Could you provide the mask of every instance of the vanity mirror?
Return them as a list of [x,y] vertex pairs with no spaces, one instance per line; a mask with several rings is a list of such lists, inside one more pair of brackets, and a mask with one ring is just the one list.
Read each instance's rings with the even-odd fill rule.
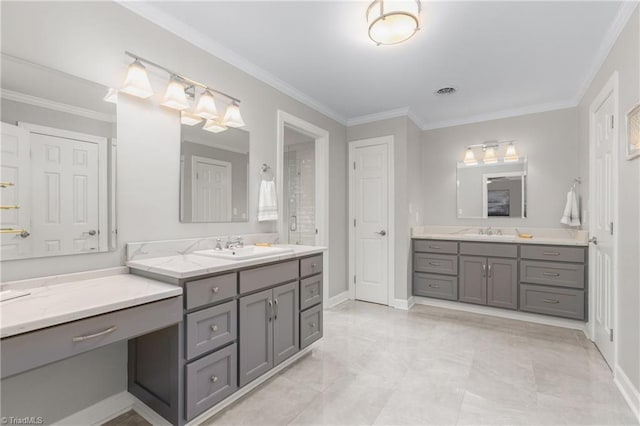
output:
[[470,164],[463,162],[457,163],[457,218],[526,218],[526,191],[527,159],[510,162],[499,162],[488,164]]
[[235,128],[229,128],[223,132],[217,133],[205,130],[200,124],[194,125],[183,124],[181,128],[181,145],[180,168],[181,177],[180,194],[180,222],[248,222],[248,208],[249,156],[250,132]]
[[1,59],[1,148],[2,152],[0,186],[1,260],[35,257],[102,252],[116,248],[115,195],[116,112],[115,95],[107,87],[37,64],[3,53]]

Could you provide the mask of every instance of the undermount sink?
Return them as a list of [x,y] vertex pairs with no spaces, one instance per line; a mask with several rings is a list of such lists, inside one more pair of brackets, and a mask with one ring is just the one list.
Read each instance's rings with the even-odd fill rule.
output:
[[515,240],[517,236],[513,235],[503,235],[495,234],[489,235],[485,234],[469,233],[467,234],[463,234],[464,237],[471,237],[479,239],[494,240]]
[[193,253],[198,255],[231,260],[243,260],[255,258],[265,257],[278,254],[288,253],[293,251],[293,248],[281,247],[253,246],[248,246],[244,247],[240,247],[231,249],[216,250],[212,249],[195,251]]

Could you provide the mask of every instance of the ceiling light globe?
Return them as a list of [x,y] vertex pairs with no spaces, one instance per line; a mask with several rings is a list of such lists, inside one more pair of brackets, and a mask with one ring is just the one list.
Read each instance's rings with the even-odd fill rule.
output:
[[419,20],[420,4],[418,0],[398,0],[394,1],[376,0],[369,7],[367,15],[369,26],[369,36],[377,45],[390,45],[400,43],[409,39],[419,30]]

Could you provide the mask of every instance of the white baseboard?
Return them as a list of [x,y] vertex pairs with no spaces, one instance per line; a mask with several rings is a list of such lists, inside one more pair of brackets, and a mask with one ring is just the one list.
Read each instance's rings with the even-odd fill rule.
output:
[[127,392],[123,391],[69,416],[54,423],[54,425],[67,425],[71,426],[84,425],[100,425],[124,413],[133,407],[133,396]]
[[524,321],[540,324],[555,326],[580,330],[585,332],[585,323],[582,321],[558,318],[517,311],[503,309],[483,306],[451,301],[415,296],[415,304],[425,305],[444,308],[461,311],[486,315],[509,319]]
[[326,303],[324,307],[324,309],[329,309],[334,307],[348,300],[349,300],[349,291],[345,291],[337,295],[329,298]]
[[640,423],[640,391],[636,389],[628,377],[620,367],[621,366],[616,366],[614,372],[614,382],[630,407],[636,418]]
[[392,306],[393,307],[397,309],[406,310],[408,310],[412,308],[415,303],[415,299],[412,295],[408,300],[402,299],[394,299]]

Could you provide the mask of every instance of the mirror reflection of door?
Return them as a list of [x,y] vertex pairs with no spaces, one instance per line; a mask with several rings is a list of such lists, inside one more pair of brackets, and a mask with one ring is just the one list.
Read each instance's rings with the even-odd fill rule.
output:
[[193,156],[192,177],[192,183],[193,193],[192,197],[193,209],[193,222],[224,222],[231,221],[232,215],[232,202],[231,198],[232,192],[231,186],[232,180],[232,167],[231,163],[198,156]]

